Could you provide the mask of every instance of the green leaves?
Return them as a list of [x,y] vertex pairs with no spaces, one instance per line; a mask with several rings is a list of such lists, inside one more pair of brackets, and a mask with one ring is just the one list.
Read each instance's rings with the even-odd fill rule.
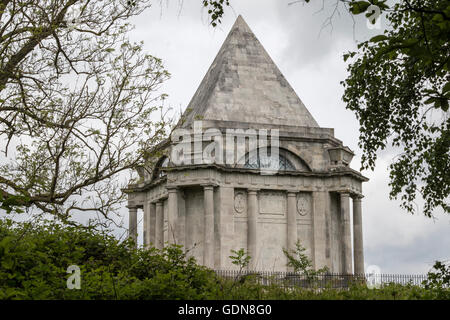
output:
[[[345,62],[351,57],[359,57],[348,66],[349,76],[343,83],[345,90],[343,99],[349,109],[354,111],[360,123],[360,131],[359,146],[363,149],[362,162],[362,169],[374,169],[379,151],[390,145],[399,152],[390,166],[390,198],[400,199],[403,208],[412,213],[417,212],[416,197],[420,195],[426,201],[421,211],[427,216],[432,216],[435,209],[440,207],[449,213],[450,181],[448,173],[450,169],[448,118],[450,91],[449,76],[450,38],[450,25],[447,13],[448,1],[412,0],[395,4],[387,14],[386,18],[390,27],[381,35],[374,36],[368,41],[359,44],[357,51],[344,55]],[[361,12],[368,6],[356,0],[354,12]]]
[[441,109],[445,112],[447,112],[449,107],[449,104],[448,99],[439,97],[431,97],[427,99],[426,99],[424,103],[428,105],[429,104],[434,104],[434,108],[437,109]]
[[314,279],[319,275],[327,272],[328,268],[325,266],[319,269],[315,270],[311,261],[305,252],[306,248],[302,246],[300,241],[297,241],[295,250],[291,250],[283,249],[283,252],[287,259],[287,266],[292,268],[294,272],[299,274],[306,275],[310,279]]
[[[204,299],[217,291],[214,273],[196,263],[193,258],[188,258],[180,246],[167,246],[163,250],[151,249],[133,249],[128,240],[121,242],[107,234],[75,227],[62,226],[51,222],[31,223],[13,223],[9,220],[0,220],[0,299]],[[66,271],[69,265],[78,265],[81,270],[81,290],[67,290],[66,282],[68,275]]]
[[355,2],[350,2],[350,12],[353,14],[357,15],[365,12],[367,9],[371,4],[367,1],[353,1]]
[[378,35],[373,37],[368,41],[373,42],[378,42],[382,41],[389,40],[389,39],[390,38],[385,35]]
[[356,52],[350,52],[348,53],[343,55],[344,62],[345,60],[346,62],[349,58],[353,58],[356,54]]
[[221,23],[221,19],[224,13],[224,6],[229,6],[229,0],[202,0],[203,4],[203,6],[208,8],[208,14],[210,15],[211,19],[211,26],[216,27],[218,23]]
[[[145,162],[142,150],[151,149],[167,136],[160,128],[168,125],[163,112],[154,115],[165,96],[160,91],[160,86],[169,76],[160,59],[144,53],[143,43],[133,43],[128,40],[129,20],[150,6],[150,0],[134,0],[87,1],[76,0],[67,2],[29,2],[18,11],[13,2],[7,1],[4,13],[0,18],[5,37],[0,40],[3,63],[0,67],[0,138],[3,142],[1,152],[10,152],[0,165],[0,208],[9,212],[21,212],[31,207],[38,214],[44,212],[56,216],[63,221],[68,221],[76,211],[107,216],[118,211],[124,198],[118,182],[119,175]],[[76,25],[73,29],[68,23],[75,20],[70,16],[72,11],[77,13]]]
[[[16,223],[9,220],[0,220],[0,299],[66,299],[123,299],[127,300],[162,299],[192,299],[196,300],[211,299],[368,299],[418,299],[449,298],[450,290],[444,288],[448,281],[449,268],[441,263],[435,265],[435,269],[430,273],[427,291],[419,287],[390,284],[377,289],[369,289],[365,286],[356,284],[346,290],[326,288],[315,290],[293,287],[286,290],[279,278],[274,284],[262,284],[258,275],[249,275],[232,279],[217,276],[214,272],[197,264],[193,258],[188,258],[180,246],[167,246],[163,250],[134,248],[129,240],[121,242],[107,234],[75,227],[62,226],[52,222]],[[304,271],[310,284],[327,269],[314,270],[304,249],[298,242],[296,251],[292,253],[292,262],[300,272]],[[67,267],[74,264],[80,266],[81,286],[80,290],[67,289]],[[239,257],[236,261],[246,257],[245,250],[233,251],[233,257]]]
[[432,291],[436,292],[436,298],[439,299],[446,300],[450,299],[450,292],[448,289],[450,286],[450,265],[439,261],[436,261],[433,266],[432,270],[428,271],[428,277],[426,281],[424,281],[424,285],[426,289]]
[[242,270],[246,268],[249,265],[251,258],[243,248],[242,248],[237,251],[235,250],[231,250],[231,253],[235,254],[228,257],[232,260],[232,264],[233,264],[237,266]]
[[28,196],[20,195],[3,195],[0,191],[0,209],[4,210],[8,213],[14,212],[18,213],[22,213],[24,212],[23,208],[29,199],[29,197]]
[[445,95],[445,96],[450,98],[448,95],[450,92],[450,81],[448,81],[444,86],[442,92],[443,90],[443,95]]
[[[352,0],[354,1],[349,2],[349,10],[352,14],[357,15],[365,12],[370,8],[368,7],[374,6],[378,7],[380,11],[380,13],[384,10],[389,9],[389,6],[385,3],[388,1],[384,0],[380,0],[360,1],[356,1]],[[366,16],[369,17],[374,13],[372,12],[367,12]]]

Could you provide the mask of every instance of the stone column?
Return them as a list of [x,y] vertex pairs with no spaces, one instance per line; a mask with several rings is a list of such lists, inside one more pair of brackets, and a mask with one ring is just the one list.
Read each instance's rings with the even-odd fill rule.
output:
[[248,254],[251,258],[249,266],[249,270],[255,270],[257,263],[257,217],[258,213],[257,192],[259,190],[253,189],[248,189],[248,218],[247,222],[248,226],[247,243],[247,248]]
[[155,234],[155,247],[158,249],[162,249],[164,246],[164,218],[163,203],[162,201],[158,201],[157,203],[156,201],[156,213]]
[[168,188],[168,235],[168,243],[171,244],[176,244],[178,243],[178,239],[176,230],[178,215],[178,192],[177,188]]
[[362,220],[361,197],[357,196],[353,198],[353,235],[354,257],[354,273],[360,275],[364,274],[364,264],[363,243]]
[[178,189],[178,214],[176,230],[177,238],[177,242],[178,244],[183,246],[183,249],[185,252],[186,248],[186,216],[185,195],[184,190],[180,189]]
[[314,267],[316,270],[325,267],[323,266],[328,266],[331,271],[332,268],[330,258],[330,230],[328,229],[329,221],[327,224],[327,215],[330,209],[328,201],[329,195],[328,191],[314,191],[312,194],[312,207],[313,229]]
[[150,223],[149,218],[149,203],[145,202],[144,204],[143,211],[143,227],[142,225],[143,233],[143,245],[144,247],[148,247],[150,241],[149,240],[149,227]]
[[287,250],[295,250],[298,236],[297,231],[297,191],[288,191],[287,194]]
[[215,268],[220,269],[228,269],[233,268],[234,265],[229,257],[232,249],[236,249],[234,245],[235,236],[234,231],[234,214],[235,210],[234,201],[235,193],[233,187],[221,186],[217,188],[218,196],[218,214],[215,218],[215,225],[217,225],[216,243],[215,250]]
[[150,223],[149,230],[149,242],[154,246],[156,246],[156,204],[154,203],[149,203],[149,216],[150,214],[149,221],[149,225]]
[[344,192],[340,194],[341,214],[342,232],[343,230],[342,237],[342,247],[343,267],[342,274],[352,274],[352,263],[351,240],[350,217],[349,193]]
[[214,194],[214,187],[210,185],[205,185],[204,188],[204,245],[203,264],[207,267],[214,268],[214,202],[213,198]]
[[129,236],[135,243],[137,246],[137,208],[135,207],[129,207]]

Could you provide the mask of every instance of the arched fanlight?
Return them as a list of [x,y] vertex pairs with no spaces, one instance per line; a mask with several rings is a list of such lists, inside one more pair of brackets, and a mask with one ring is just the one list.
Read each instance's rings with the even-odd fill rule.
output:
[[255,169],[277,170],[284,171],[296,171],[295,167],[286,157],[281,154],[278,154],[278,158],[277,156],[271,157],[271,155],[266,153],[262,155],[259,151],[255,154],[250,156],[245,163],[244,168]]

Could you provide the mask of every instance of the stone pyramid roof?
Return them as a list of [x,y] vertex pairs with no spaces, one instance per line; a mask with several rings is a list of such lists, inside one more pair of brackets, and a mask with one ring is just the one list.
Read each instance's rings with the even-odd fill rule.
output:
[[239,16],[189,104],[185,112],[182,127],[190,127],[195,120],[210,120],[233,121],[279,125],[303,126],[308,127],[318,127],[317,123],[287,81],[241,16]]

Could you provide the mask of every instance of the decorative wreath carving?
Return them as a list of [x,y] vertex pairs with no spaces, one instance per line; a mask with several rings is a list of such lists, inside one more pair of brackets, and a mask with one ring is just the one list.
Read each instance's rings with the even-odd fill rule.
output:
[[234,199],[234,207],[236,212],[238,213],[242,213],[245,211],[246,207],[246,198],[244,194],[245,193],[240,192],[238,193],[236,193]]
[[299,195],[298,199],[297,200],[297,210],[300,216],[306,216],[309,212],[309,202],[306,196]]

